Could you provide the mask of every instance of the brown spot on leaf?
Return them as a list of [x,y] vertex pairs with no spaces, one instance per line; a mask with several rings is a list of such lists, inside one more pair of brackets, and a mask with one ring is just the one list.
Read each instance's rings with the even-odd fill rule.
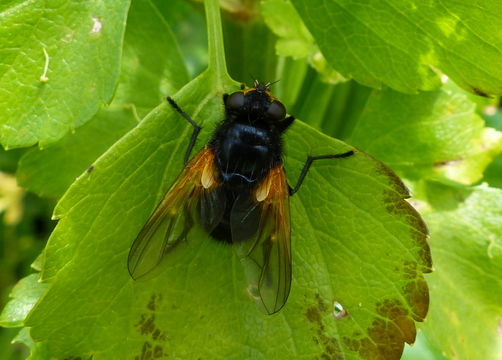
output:
[[418,254],[423,268],[422,271],[427,273],[432,271],[432,261],[429,244],[427,243],[428,231],[427,226],[420,215],[412,205],[402,198],[399,198],[393,191],[387,191],[384,193],[383,200],[386,205],[386,210],[390,213],[396,215],[405,220],[410,226],[410,235],[419,249]]
[[415,321],[423,321],[428,311],[429,303],[429,293],[427,284],[421,272],[417,268],[417,264],[409,261],[403,263],[403,273],[405,278],[409,280],[403,289],[405,298],[413,312],[412,316]]
[[329,359],[343,359],[344,357],[342,354],[340,347],[337,340],[334,337],[328,336],[324,333],[318,332],[318,335],[320,342],[324,347],[324,352],[321,356],[324,358]]
[[453,166],[458,164],[464,160],[462,159],[452,159],[454,160],[450,160],[438,161],[433,164],[433,167],[438,168],[444,167],[447,166]]
[[405,218],[415,231],[412,232],[412,236],[420,247],[426,250],[421,255],[422,259],[426,265],[430,267],[432,266],[431,261],[430,250],[426,240],[427,239],[428,231],[427,227],[420,215],[405,199],[409,197],[409,192],[399,177],[390,169],[378,161],[379,166],[377,170],[379,174],[384,174],[393,186],[394,190],[386,190],[383,195],[383,199],[386,205],[386,210],[391,213],[399,216]]
[[416,328],[413,319],[410,317],[409,310],[401,304],[401,302],[395,299],[388,299],[380,302],[376,306],[376,312],[378,316],[367,330],[367,336],[363,337],[355,335],[351,338],[343,338],[344,342],[350,350],[359,353],[360,357],[365,359],[388,360],[396,360],[401,357],[405,342],[410,344],[414,342],[416,335]]
[[141,353],[139,356],[135,356],[135,360],[151,360],[152,358],[152,345],[148,342],[144,342]]
[[382,303],[377,305],[377,312],[381,315],[385,317],[394,323],[400,331],[402,335],[400,341],[403,340],[409,344],[414,343],[416,335],[416,330],[415,325],[413,321],[409,316],[408,311],[402,306],[400,302],[390,300],[386,300]]
[[404,295],[407,301],[412,308],[414,312],[412,315],[414,320],[419,321],[423,321],[428,311],[429,305],[429,292],[427,284],[423,276],[419,276],[416,280],[409,282],[404,288]]
[[329,308],[318,293],[315,297],[315,302],[312,306],[308,308],[305,314],[309,321],[314,324],[316,335],[312,339],[315,344],[323,346],[323,352],[321,355],[321,359],[342,359],[344,358],[337,340],[333,337],[326,334],[325,328],[323,321],[324,314],[329,312]]
[[477,95],[480,96],[488,98],[494,98],[482,90],[476,87],[471,87],[472,92]]
[[419,275],[418,276],[417,264],[414,262],[409,261],[405,261],[403,265],[403,270],[405,278],[410,279],[416,279]]
[[153,353],[153,357],[156,359],[160,358],[164,356],[163,348],[161,346],[157,345],[154,348]]
[[401,199],[409,198],[409,191],[400,178],[389,168],[385,165],[379,161],[372,157],[370,158],[375,161],[378,166],[377,171],[378,173],[383,175],[387,177],[387,179],[391,182],[393,190],[397,193],[393,195]]
[[155,328],[155,314],[153,313],[149,315],[142,314],[139,321],[136,325],[138,328],[140,333],[143,335],[149,334],[154,332]]
[[158,328],[155,323],[156,317],[155,313],[162,296],[153,294],[147,304],[147,313],[141,314],[138,323],[134,325],[137,327],[140,334],[146,336],[153,340],[153,344],[149,340],[144,342],[140,354],[134,357],[135,360],[152,360],[169,356],[165,352],[163,346],[167,338],[164,332]]
[[322,312],[327,312],[329,309],[328,305],[324,302],[322,298],[321,298],[319,293],[317,293],[316,296],[317,303],[319,311]]
[[328,308],[318,293],[315,296],[316,304],[307,309],[306,315],[308,320],[311,322],[316,323],[320,323],[322,319],[322,313],[328,311]]
[[157,306],[157,303],[159,303],[161,299],[161,295],[159,294],[153,294],[150,299],[149,304],[148,302],[147,308],[152,311],[155,311]]
[[319,323],[321,320],[321,315],[317,307],[313,306],[309,308],[308,307],[306,314],[305,314],[307,318],[310,322],[317,323]]
[[[365,359],[378,360],[396,360],[400,358],[402,350],[389,348],[384,344],[378,344],[374,342],[368,338],[354,339],[344,338],[343,340],[349,349],[355,352],[359,353],[360,357]],[[385,331],[384,327],[380,328],[382,321],[381,319],[379,322],[375,323],[371,331],[374,332],[379,330],[381,331]]]
[[415,208],[404,199],[409,198],[409,192],[399,177],[390,169],[376,160],[378,164],[377,172],[387,177],[394,190],[386,190],[383,195],[383,201],[385,202],[387,211],[404,219],[408,222],[412,230],[410,232],[412,238],[420,249],[418,254],[423,267],[423,272],[430,272],[432,267],[432,261],[429,246],[427,242],[428,230],[426,225],[422,218]]

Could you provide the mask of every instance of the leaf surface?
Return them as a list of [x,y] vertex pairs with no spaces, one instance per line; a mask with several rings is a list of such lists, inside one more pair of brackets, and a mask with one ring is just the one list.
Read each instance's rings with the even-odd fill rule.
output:
[[[247,293],[243,270],[231,248],[210,239],[198,228],[180,251],[173,254],[164,273],[150,281],[136,282],[129,277],[126,266],[129,247],[149,215],[181,168],[191,129],[179,115],[163,103],[137,127],[111,148],[95,165],[95,170],[79,179],[59,203],[55,214],[61,219],[47,246],[42,277],[52,286],[28,318],[33,337],[48,344],[50,353],[60,357],[93,354],[95,359],[118,359],[148,351],[179,358],[208,357],[215,353],[228,358],[255,357],[259,358],[321,356],[345,356],[350,359],[375,357],[399,359],[404,341],[413,342],[415,332],[414,321],[424,319],[428,305],[427,288],[422,274],[431,268],[424,226],[417,214],[403,199],[406,195],[404,187],[384,166],[361,153],[343,160],[315,164],[298,196],[291,198],[293,231],[293,278],[292,291],[286,307],[276,316],[263,316]],[[197,147],[201,147],[222,115],[221,91],[207,74],[184,87],[175,97],[180,106],[205,126]],[[307,154],[341,153],[349,149],[348,145],[327,137],[299,122],[288,133],[286,166],[290,182],[294,184]],[[349,315],[336,320],[334,302],[339,303]],[[224,88],[232,92],[236,87],[227,82]]]
[[74,180],[85,171],[93,171],[92,163],[117,140],[137,124],[132,109],[117,108],[114,110],[108,109],[100,111],[92,120],[83,126],[74,134],[69,134],[52,146],[46,149],[32,149],[21,158],[17,172],[17,178],[20,185],[43,197],[61,197]]
[[502,39],[500,35],[502,12],[502,3],[497,1],[474,1],[469,0],[451,1],[374,0],[363,2],[352,0],[291,0],[330,65],[344,76],[352,78],[365,85],[377,88],[386,85],[396,90],[412,94],[420,90],[431,90],[441,86],[436,69],[446,74],[463,88],[477,94],[502,94],[502,70],[498,63],[502,52]]
[[117,0],[102,2],[76,0],[66,1],[26,1],[18,0],[9,2],[0,9],[0,143],[7,148],[28,146],[38,143],[43,147],[57,141],[70,131],[87,122],[98,110],[101,103],[110,101],[118,80],[121,51],[129,2]]
[[371,154],[407,178],[414,179],[425,177],[445,178],[466,184],[474,183],[482,178],[484,170],[494,157],[502,151],[502,133],[491,128],[486,128],[483,120],[475,111],[475,106],[460,89],[440,90],[413,95],[402,94],[389,89],[381,91],[374,91],[370,97],[364,111],[351,136],[351,144]]
[[[131,6],[126,30],[121,74],[118,87],[112,105],[103,108],[86,124],[73,133],[69,134],[48,149],[31,149],[20,161],[17,177],[21,185],[40,196],[60,197],[73,181],[91,166],[93,161],[129,130],[138,124],[138,116],[142,117],[161,102],[166,95],[172,94],[189,80],[188,75],[176,42],[169,25],[159,13],[155,4],[149,0],[135,0]],[[146,24],[141,19],[153,19]]]
[[261,12],[266,23],[278,38],[276,44],[276,53],[281,56],[288,56],[294,59],[306,59],[313,68],[320,74],[323,81],[329,83],[337,83],[347,80],[334,70],[327,62],[316,43],[314,39],[306,27],[301,18],[292,4],[289,0],[261,0]]
[[428,340],[434,347],[443,351],[448,359],[502,359],[502,340],[500,334],[502,315],[502,280],[500,276],[502,270],[502,190],[487,187],[457,188],[431,183],[421,193],[430,203],[431,208],[423,211],[431,232],[431,248],[434,260],[434,273],[428,278],[431,291],[431,310],[423,330]]

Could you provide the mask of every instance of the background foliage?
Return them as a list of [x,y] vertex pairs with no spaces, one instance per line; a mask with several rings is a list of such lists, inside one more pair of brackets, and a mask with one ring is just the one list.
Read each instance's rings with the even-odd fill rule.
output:
[[[221,35],[215,0],[207,1],[208,29],[203,4],[178,0],[116,0],[105,3],[8,0],[0,5],[0,140],[5,150],[0,153],[0,208],[3,212],[0,242],[0,301],[5,307],[0,319],[1,359],[112,358],[239,358],[314,357],[358,359],[400,358],[403,342],[413,343],[415,322],[424,316],[423,275],[430,266],[418,218],[403,199],[406,192],[374,157],[394,170],[412,191],[411,203],[427,222],[434,272],[425,276],[430,290],[430,312],[419,328],[415,346],[405,348],[404,359],[502,359],[502,191],[502,116],[499,98],[501,94],[502,7],[498,2],[446,1],[423,4],[394,0],[359,2],[348,0],[221,0],[223,31]],[[221,94],[239,88],[235,80],[250,83],[255,78],[274,81],[273,92],[300,121],[286,134],[286,166],[290,183],[295,181],[306,155],[342,152],[352,145],[363,152],[344,162],[316,164],[300,194],[292,199],[294,277],[292,295],[281,314],[264,318],[244,295],[242,270],[231,250],[209,240],[198,229],[187,246],[175,256],[163,275],[149,282],[133,283],[124,265],[131,241],[182,166],[182,153],[191,129],[162,102],[165,95],[174,95],[182,107],[204,126],[200,147],[222,115]],[[349,315],[338,319],[332,302],[343,304]],[[50,217],[57,200],[53,218],[60,219],[54,232]]]

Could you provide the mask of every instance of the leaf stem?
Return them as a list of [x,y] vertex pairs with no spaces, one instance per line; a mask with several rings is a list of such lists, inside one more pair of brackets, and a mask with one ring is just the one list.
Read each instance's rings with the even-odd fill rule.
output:
[[208,52],[209,56],[208,67],[208,71],[214,74],[216,82],[221,86],[229,77],[226,66],[224,47],[220,11],[219,0],[205,0],[204,4],[205,6],[208,36]]

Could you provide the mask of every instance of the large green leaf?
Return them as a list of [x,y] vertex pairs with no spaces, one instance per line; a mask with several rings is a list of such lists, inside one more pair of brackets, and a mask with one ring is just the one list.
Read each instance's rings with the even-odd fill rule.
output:
[[[184,85],[189,79],[174,37],[168,25],[158,11],[155,4],[148,0],[134,0],[130,8],[124,44],[124,50],[121,74],[117,91],[112,104],[100,110],[90,122],[65,137],[48,149],[32,149],[21,160],[17,174],[18,180],[22,186],[41,196],[60,197],[77,176],[87,170],[92,162],[122,136],[137,124],[136,116],[143,116],[156,106],[166,95],[171,94]],[[141,19],[154,19],[146,24]]]
[[21,147],[38,143],[42,146],[55,142],[71,130],[88,121],[97,111],[101,103],[109,101],[115,88],[118,77],[122,44],[129,1],[116,0],[104,2],[94,2],[83,0],[59,1],[52,0],[42,1],[26,1],[18,0],[9,2],[0,9],[0,141],[4,147]]
[[440,83],[436,69],[447,74],[459,85],[475,93],[502,94],[502,69],[499,65],[502,50],[501,33],[502,3],[498,1],[482,1],[474,2],[470,0],[448,1],[378,0],[361,1],[351,0],[291,0],[329,63],[345,77],[351,77],[365,85],[380,88],[382,84],[407,93],[438,88]]
[[381,91],[374,91],[369,100],[363,113],[356,126],[350,140],[352,144],[376,157],[408,178],[434,177],[445,178],[468,184],[481,180],[484,170],[494,157],[502,151],[502,133],[490,128],[485,128],[483,119],[475,111],[475,104],[471,102],[461,90],[440,90],[413,95],[407,95],[387,89]]
[[421,190],[422,195],[429,203],[429,208],[424,208],[423,212],[432,232],[430,242],[434,260],[434,273],[430,276],[431,304],[430,314],[423,329],[430,343],[445,353],[448,359],[502,359],[502,339],[500,335],[502,312],[502,231],[502,190],[485,187],[467,188],[457,188],[431,183]]
[[[216,353],[223,357],[256,357],[269,358],[343,355],[349,358],[399,358],[404,341],[413,342],[415,333],[414,320],[422,320],[427,310],[427,288],[421,273],[429,271],[430,261],[423,222],[403,198],[407,194],[400,182],[384,166],[360,152],[346,160],[319,163],[314,166],[298,196],[292,199],[294,281],[292,293],[285,309],[273,317],[261,314],[246,293],[246,282],[241,266],[231,248],[211,240],[199,230],[194,231],[187,245],[172,257],[165,272],[155,279],[145,282],[135,282],[129,277],[126,267],[128,248],[148,215],[181,168],[183,155],[191,129],[177,113],[163,104],[96,162],[94,171],[81,177],[59,203],[55,215],[61,219],[45,251],[43,279],[52,285],[28,318],[35,340],[47,342],[51,355],[61,357],[94,354],[94,359],[123,359],[148,349],[177,358],[210,357]],[[206,140],[215,123],[222,117],[221,90],[208,72],[184,88],[176,97],[180,105],[198,121],[205,123],[202,138]],[[292,184],[299,173],[307,153],[340,153],[349,147],[298,122],[287,136],[288,157],[286,165]],[[333,301],[341,303],[349,315],[338,320],[333,315]],[[237,87],[228,83],[223,87],[228,91]]]

